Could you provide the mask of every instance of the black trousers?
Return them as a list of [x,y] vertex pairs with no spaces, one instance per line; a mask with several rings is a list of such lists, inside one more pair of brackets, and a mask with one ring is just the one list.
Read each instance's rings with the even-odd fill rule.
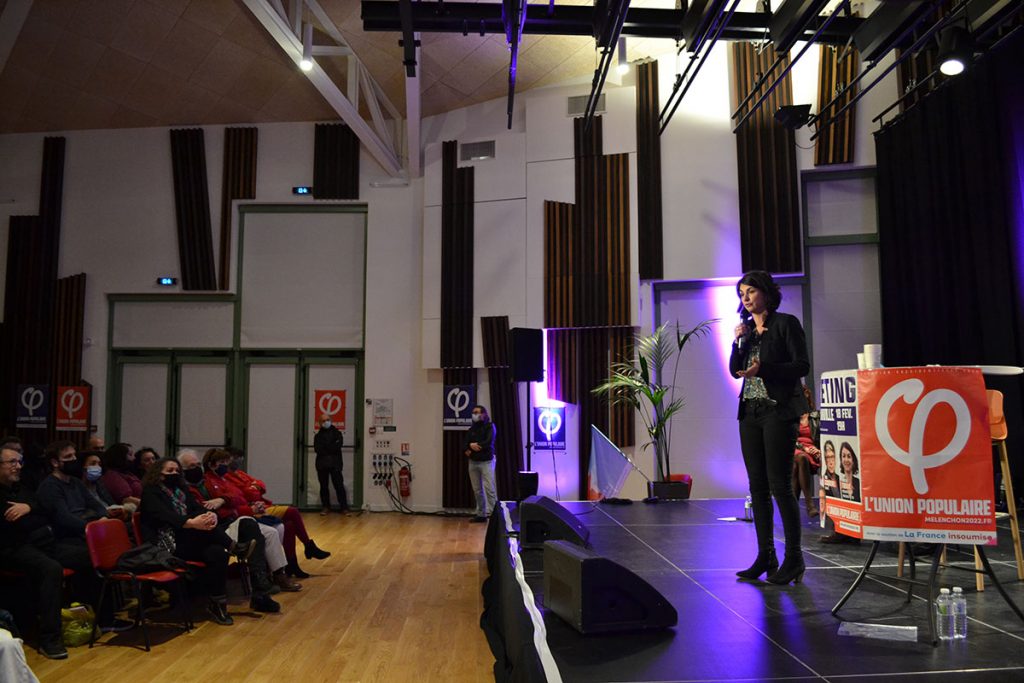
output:
[[325,468],[317,467],[317,473],[319,482],[321,503],[324,509],[330,509],[330,496],[329,483],[333,483],[334,490],[339,503],[339,507],[343,512],[348,510],[347,496],[345,490],[343,473],[340,463],[339,465]]
[[773,497],[783,523],[787,554],[800,552],[801,544],[801,530],[798,505],[792,489],[791,481],[794,451],[798,430],[799,418],[781,419],[776,416],[773,407],[761,408],[748,405],[739,424],[741,447],[748,478],[759,551],[774,548],[773,529]]
[[[97,605],[101,583],[93,569],[85,541],[80,539],[58,539],[39,546],[27,544],[0,553],[0,569],[25,573],[35,592],[35,604],[39,622],[39,639],[41,643],[61,642],[61,609],[63,601],[63,568],[73,569],[75,573],[71,580],[76,596],[84,602],[93,606]],[[114,610],[111,606],[98,616],[100,625],[110,624]]]
[[175,533],[175,555],[183,560],[202,561],[206,565],[201,574],[202,585],[212,598],[220,599],[226,596],[226,575],[229,556],[228,550],[233,542],[220,528],[209,531],[182,528]]

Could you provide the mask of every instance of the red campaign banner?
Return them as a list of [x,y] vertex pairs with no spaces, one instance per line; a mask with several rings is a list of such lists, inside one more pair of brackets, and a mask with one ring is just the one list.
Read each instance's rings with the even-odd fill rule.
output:
[[346,400],[346,391],[338,389],[332,390],[314,390],[314,407],[313,424],[314,432],[318,432],[320,416],[324,414],[329,415],[334,427],[341,431],[345,431]]
[[946,367],[923,367],[857,371],[857,392],[860,452],[860,495],[863,538],[873,540],[971,544],[985,544],[996,538],[991,441],[987,413],[987,396],[981,371],[976,368]]
[[59,386],[57,391],[56,410],[56,431],[88,431],[91,412],[91,386]]

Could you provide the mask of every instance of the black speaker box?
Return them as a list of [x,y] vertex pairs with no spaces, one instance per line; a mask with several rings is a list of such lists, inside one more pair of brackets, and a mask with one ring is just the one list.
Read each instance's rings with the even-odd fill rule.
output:
[[533,471],[519,471],[517,481],[517,496],[516,500],[521,503],[526,498],[536,496],[539,484],[539,476],[537,472]]
[[541,548],[548,540],[566,540],[585,547],[588,543],[589,530],[577,517],[554,501],[544,496],[530,496],[522,501],[519,507],[520,531],[520,545],[525,548]]
[[544,381],[543,362],[542,355],[543,351],[542,330],[527,328],[511,328],[510,333],[510,341],[512,378],[514,382]]
[[589,550],[564,541],[552,541],[544,544],[543,568],[544,578],[543,605],[584,634],[670,628],[678,623],[677,611],[662,594],[641,578],[626,568]]

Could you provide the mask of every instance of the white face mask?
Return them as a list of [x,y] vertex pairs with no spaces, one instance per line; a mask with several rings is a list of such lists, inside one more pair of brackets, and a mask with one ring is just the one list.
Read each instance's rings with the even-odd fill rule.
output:
[[325,428],[323,429],[329,428],[332,426],[332,422],[330,420],[326,420],[321,423],[321,428]]
[[472,413],[471,418],[473,422],[480,422],[484,419],[482,414],[473,414]]

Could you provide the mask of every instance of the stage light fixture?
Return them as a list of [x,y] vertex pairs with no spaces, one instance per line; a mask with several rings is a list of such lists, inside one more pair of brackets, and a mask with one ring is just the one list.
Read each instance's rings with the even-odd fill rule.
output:
[[775,120],[784,127],[791,130],[795,130],[807,124],[810,119],[811,104],[802,104],[800,105],[786,105],[779,108],[774,115]]
[[303,55],[299,65],[303,71],[310,71],[313,67],[312,52],[313,30],[312,24],[306,22],[303,26]]
[[947,76],[955,76],[963,72],[973,56],[973,48],[970,34],[963,26],[949,26],[942,31],[939,40],[939,48],[938,59],[941,73]]
[[618,59],[617,72],[621,75],[627,74],[630,70],[630,65],[627,59],[626,37],[620,37],[618,44]]

